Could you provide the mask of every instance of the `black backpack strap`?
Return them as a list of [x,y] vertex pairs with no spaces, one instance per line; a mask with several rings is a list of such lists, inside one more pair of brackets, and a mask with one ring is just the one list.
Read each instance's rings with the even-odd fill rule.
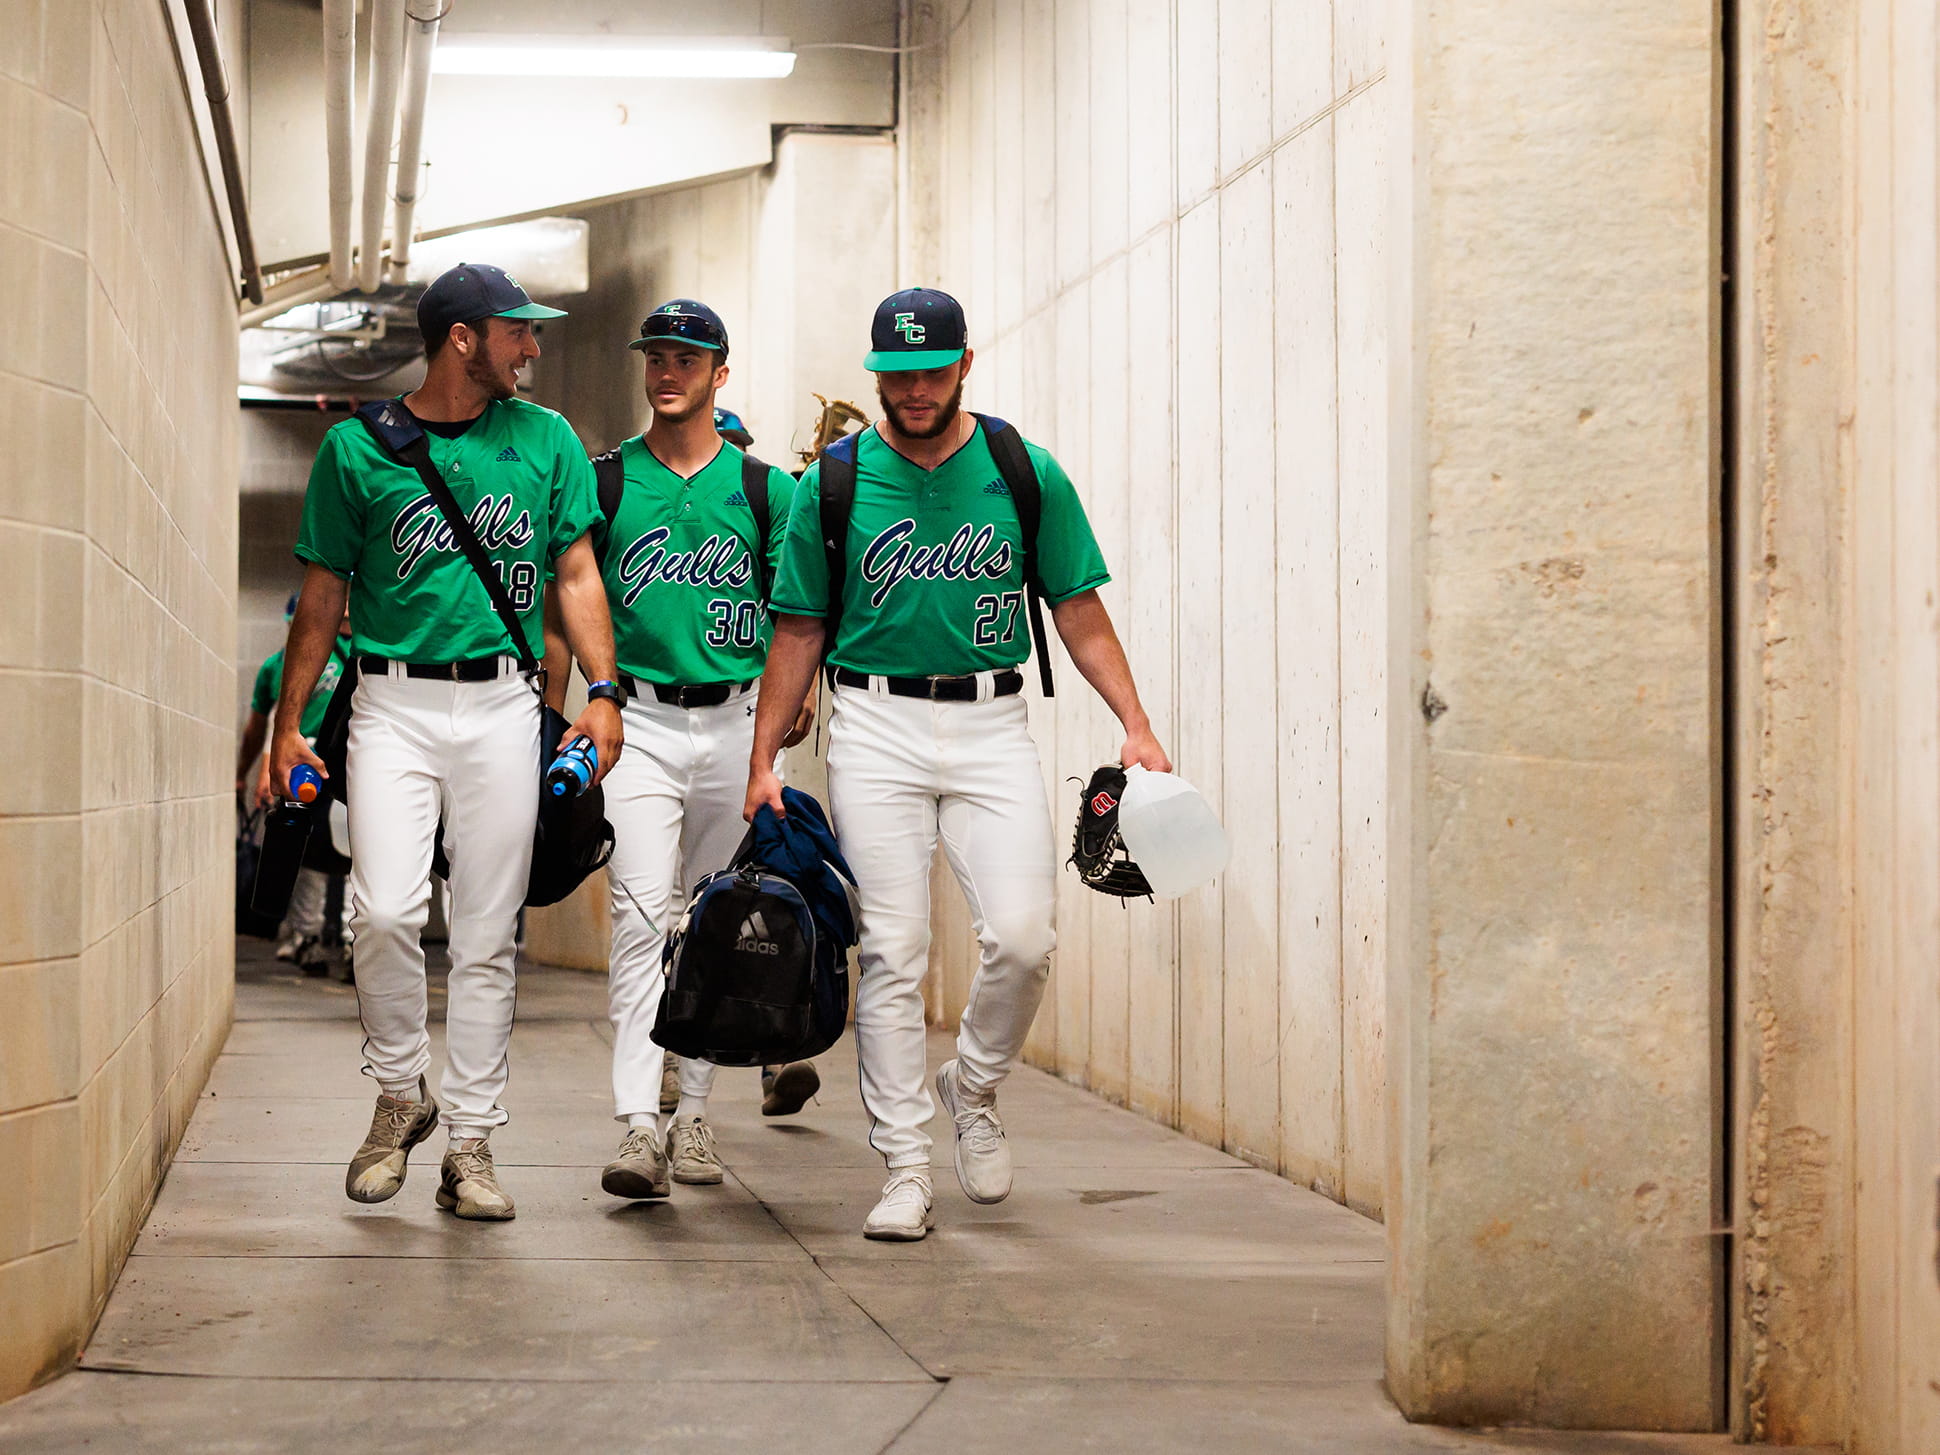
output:
[[756,544],[754,552],[762,604],[766,607],[772,590],[772,570],[769,555],[769,541],[772,522],[772,513],[768,485],[771,466],[750,454],[744,453],[742,461],[742,491],[754,519]]
[[824,658],[835,644],[841,616],[847,560],[847,537],[855,498],[859,434],[851,434],[827,446],[818,463],[820,523],[827,565],[828,589],[825,617]]
[[523,625],[490,558],[442,476],[431,461],[426,433],[398,399],[368,402],[357,410],[357,416],[385,452],[416,471],[464,556],[485,589],[493,607],[508,632],[522,671],[530,677],[539,673],[541,666],[530,650]]
[[591,461],[596,477],[597,501],[603,519],[594,534],[595,552],[603,567],[611,532],[623,496],[624,473],[620,446],[594,457]]
[[1037,545],[1041,516],[1041,485],[1020,433],[1010,424],[996,417],[977,414],[987,445],[1009,491],[1020,525],[1029,622],[1044,697],[1054,696],[1052,666],[1042,612],[1043,589],[1037,566]]

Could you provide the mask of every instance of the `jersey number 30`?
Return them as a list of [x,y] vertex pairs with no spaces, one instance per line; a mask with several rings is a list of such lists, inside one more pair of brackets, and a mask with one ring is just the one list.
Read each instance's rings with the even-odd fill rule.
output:
[[528,611],[535,602],[539,577],[538,567],[528,560],[509,563],[499,561],[494,563],[501,582],[515,609],[521,613]]
[[1023,593],[1014,591],[1000,594],[989,594],[977,597],[973,636],[974,645],[991,646],[1010,642],[1014,637],[1017,615],[1023,599]]
[[712,621],[704,639],[709,645],[747,648],[758,645],[761,620],[761,607],[758,601],[715,598],[706,603]]

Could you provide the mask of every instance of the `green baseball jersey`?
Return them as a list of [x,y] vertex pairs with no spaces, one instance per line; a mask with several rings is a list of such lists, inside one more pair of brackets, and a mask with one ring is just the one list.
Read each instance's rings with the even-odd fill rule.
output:
[[[981,430],[935,471],[925,471],[901,456],[872,428],[858,439],[856,491],[849,526],[840,623],[828,660],[855,671],[892,676],[958,675],[1016,666],[1030,654],[1019,518]],[[1048,599],[1055,604],[1102,585],[1111,578],[1081,503],[1066,472],[1046,451],[1026,442],[1042,490],[1036,565]],[[826,616],[829,572],[820,534],[819,465],[806,473],[797,492],[772,603],[779,613]]]
[[757,543],[755,520],[742,489],[743,452],[724,440],[715,458],[688,480],[661,463],[636,435],[619,446],[624,482],[614,520],[596,528],[620,669],[648,683],[688,685],[746,681],[761,675],[770,635],[755,551],[761,551],[773,579],[787,527],[794,480],[776,468],[768,473],[769,539]]
[[252,712],[267,716],[274,708],[280,692],[284,651],[280,647],[263,661],[255,678],[251,699]]
[[[350,638],[340,635],[333,638],[332,649],[301,717],[300,730],[306,738],[313,738],[320,729],[332,695],[340,681],[348,661]],[[279,649],[264,660],[256,677],[251,702],[253,711],[266,715],[274,709],[281,693],[285,650]]]
[[[354,651],[403,660],[440,663],[516,652],[508,633],[416,471],[387,455],[355,417],[330,428],[312,469],[295,554],[349,579]],[[600,519],[593,470],[568,423],[551,410],[514,399],[493,401],[465,433],[453,439],[427,432],[430,456],[493,561],[535,654],[543,653],[542,588],[554,560]]]

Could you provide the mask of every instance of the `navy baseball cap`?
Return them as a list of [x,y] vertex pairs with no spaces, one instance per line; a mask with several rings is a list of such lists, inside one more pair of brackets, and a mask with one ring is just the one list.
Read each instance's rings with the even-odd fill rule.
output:
[[967,329],[961,305],[954,298],[938,289],[916,288],[895,293],[878,305],[872,326],[871,349],[864,362],[865,369],[875,373],[925,370],[944,367],[961,359],[967,347]]
[[718,314],[704,303],[685,298],[672,300],[655,308],[641,324],[639,337],[629,343],[629,349],[644,349],[651,343],[664,340],[679,340],[720,352],[724,357],[728,351],[727,331]]
[[428,338],[442,338],[454,323],[467,323],[490,316],[524,319],[545,319],[565,316],[565,311],[534,303],[516,279],[493,265],[462,263],[440,275],[426,288],[417,305],[418,328]]
[[717,433],[743,449],[752,445],[752,437],[741,418],[733,411],[717,407],[714,411],[714,423]]

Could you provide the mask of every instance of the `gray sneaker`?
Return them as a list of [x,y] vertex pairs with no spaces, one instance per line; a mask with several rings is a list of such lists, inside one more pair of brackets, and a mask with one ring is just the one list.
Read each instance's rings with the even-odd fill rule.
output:
[[678,1070],[680,1058],[669,1052],[664,1058],[659,1101],[659,1110],[663,1115],[676,1111],[680,1096]]
[[669,1195],[668,1164],[656,1130],[651,1127],[636,1127],[629,1130],[615,1159],[604,1168],[601,1181],[602,1190],[616,1197],[632,1199],[663,1199]]
[[381,1094],[377,1099],[369,1133],[348,1166],[345,1187],[348,1198],[363,1203],[377,1203],[390,1199],[403,1186],[410,1150],[430,1135],[437,1125],[439,1108],[429,1095],[424,1077],[420,1076],[420,1101],[412,1102]]
[[514,1204],[498,1183],[488,1141],[484,1137],[454,1141],[441,1163],[441,1184],[436,1195],[437,1205],[461,1218],[476,1220],[511,1220],[515,1215]]
[[704,1185],[721,1184],[724,1179],[724,1168],[716,1151],[713,1132],[703,1117],[676,1118],[668,1134],[668,1160],[673,1180],[684,1184]]

